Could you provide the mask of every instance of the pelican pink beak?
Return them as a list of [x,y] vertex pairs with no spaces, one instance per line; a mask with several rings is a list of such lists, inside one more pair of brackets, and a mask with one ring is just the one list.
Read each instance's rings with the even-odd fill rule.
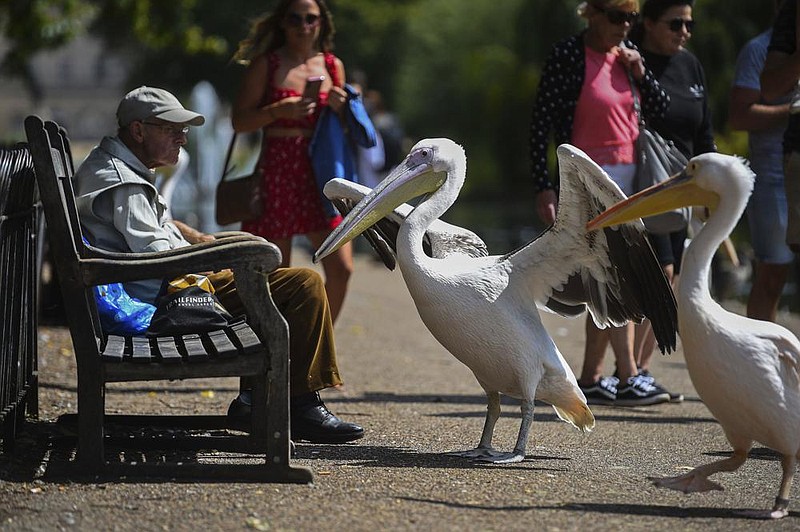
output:
[[313,260],[317,262],[337,250],[363,232],[407,200],[436,191],[444,182],[446,174],[442,172],[436,172],[428,160],[417,162],[419,158],[412,158],[413,152],[410,156],[360,201],[326,239],[314,255]]
[[720,198],[717,194],[701,187],[691,175],[684,171],[659,184],[648,188],[611,207],[587,223],[586,230],[595,230],[616,225],[633,220],[669,211],[682,207],[700,205],[708,207],[713,211],[717,207]]

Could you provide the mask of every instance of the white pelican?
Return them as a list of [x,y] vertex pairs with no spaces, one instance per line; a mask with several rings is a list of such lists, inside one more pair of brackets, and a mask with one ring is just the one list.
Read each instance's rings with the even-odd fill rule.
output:
[[[449,139],[430,139],[419,142],[403,162],[351,210],[314,255],[317,261],[375,224],[385,238],[396,241],[397,262],[423,322],[435,337],[452,354],[471,369],[488,397],[488,410],[478,448],[453,454],[499,463],[523,461],[536,398],[552,405],[561,419],[586,432],[594,427],[594,418],[572,372],[541,323],[537,303],[568,317],[580,314],[588,307],[599,326],[649,318],[656,323],[658,342],[666,351],[675,348],[676,309],[673,295],[644,236],[641,221],[625,227],[622,232],[586,233],[585,224],[592,217],[625,196],[603,171],[581,151],[567,144],[558,148],[561,190],[557,221],[546,233],[517,251],[501,256],[488,256],[485,246],[475,234],[437,220],[454,202],[466,176],[466,158],[462,148]],[[497,452],[491,446],[494,426],[500,415],[500,393],[521,399],[522,423],[513,453]],[[391,211],[407,199],[427,195],[415,209],[407,206]],[[341,182],[327,185],[325,194],[336,196],[336,188],[348,187]],[[612,260],[608,247],[616,248],[618,256]],[[389,226],[399,224],[399,230],[394,234]]]
[[700,466],[683,475],[655,480],[657,485],[687,492],[723,489],[718,483],[708,480],[708,476],[721,471],[734,471],[743,464],[755,440],[782,454],[783,474],[779,492],[772,510],[749,513],[757,517],[782,518],[788,514],[789,495],[800,446],[800,343],[795,335],[783,327],[770,322],[753,320],[726,311],[712,299],[708,289],[711,260],[715,251],[735,226],[744,209],[753,186],[754,174],[739,158],[710,152],[693,158],[684,172],[661,184],[641,192],[605,212],[590,223],[589,228],[604,228],[630,219],[671,209],[677,206],[700,205],[710,208],[710,218],[692,240],[684,256],[677,297],[680,334],[690,377],[701,399],[721,425],[733,449],[732,457]]

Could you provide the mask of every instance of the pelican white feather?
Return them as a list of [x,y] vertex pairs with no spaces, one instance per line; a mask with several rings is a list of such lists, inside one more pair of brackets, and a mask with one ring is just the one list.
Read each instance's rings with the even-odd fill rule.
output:
[[[666,350],[674,349],[676,320],[674,297],[645,238],[641,221],[600,233],[586,232],[585,225],[592,216],[625,197],[607,175],[579,149],[563,144],[558,150],[562,190],[556,223],[539,238],[513,253],[488,257],[485,246],[475,234],[437,219],[454,203],[466,177],[466,158],[462,148],[449,139],[426,139],[417,144],[402,163],[371,192],[342,182],[326,186],[326,194],[349,213],[314,255],[317,261],[359,234],[376,227],[389,248],[396,250],[397,262],[422,320],[440,344],[471,369],[488,396],[488,411],[478,448],[458,454],[493,462],[511,462],[523,460],[536,398],[552,405],[560,418],[587,432],[595,422],[572,371],[541,323],[537,304],[571,317],[589,308],[600,326],[651,317],[657,331],[660,345]],[[500,393],[521,399],[522,421],[514,452],[500,454],[491,447],[493,428],[500,414]],[[414,208],[402,202],[421,195],[424,199]],[[619,254],[612,258],[611,247]]]
[[689,374],[699,396],[721,425],[734,451],[731,457],[700,466],[681,476],[656,479],[657,485],[687,492],[723,489],[718,483],[708,480],[708,476],[721,471],[734,471],[743,464],[755,440],[782,454],[783,476],[775,503],[771,510],[748,513],[757,517],[780,518],[788,514],[789,495],[800,447],[800,342],[792,332],[774,323],[750,319],[727,311],[712,299],[708,288],[711,260],[716,250],[733,229],[741,216],[753,186],[754,174],[739,158],[710,152],[693,158],[684,172],[661,184],[641,192],[605,212],[590,223],[589,228],[599,228],[682,206],[697,205],[709,207],[711,212],[707,222],[691,241],[684,256],[677,296],[680,334]]

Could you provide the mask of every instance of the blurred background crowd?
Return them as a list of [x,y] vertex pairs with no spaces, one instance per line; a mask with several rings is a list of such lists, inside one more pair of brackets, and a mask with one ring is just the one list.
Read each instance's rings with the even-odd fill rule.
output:
[[[362,86],[366,103],[382,133],[386,152],[384,169],[399,161],[413,142],[423,137],[448,137],[463,145],[468,156],[468,179],[457,204],[444,218],[479,233],[493,253],[501,253],[531,239],[543,229],[534,211],[534,191],[527,148],[532,104],[550,45],[584,27],[584,21],[576,15],[577,0],[523,0],[329,0],[336,24],[336,54],[348,67],[348,80]],[[214,230],[213,191],[221,172],[225,151],[231,135],[230,108],[244,70],[230,58],[252,20],[274,6],[267,0],[175,0],[171,2],[76,0],[10,0],[0,4],[0,144],[24,140],[23,119],[32,112],[56,120],[69,130],[78,160],[103,136],[115,132],[114,111],[121,95],[141,84],[169,88],[187,105],[208,117],[206,127],[193,129],[187,148],[189,157],[176,171],[181,173],[173,203],[175,214],[205,230]],[[748,156],[747,133],[731,129],[728,116],[729,96],[737,54],[745,43],[772,24],[772,3],[743,0],[697,0],[692,11],[697,24],[688,47],[704,66],[718,151]],[[719,296],[746,298],[751,271],[746,219],[732,237],[742,260],[738,269],[722,263],[714,278]],[[800,309],[794,273],[785,290],[783,308]]]

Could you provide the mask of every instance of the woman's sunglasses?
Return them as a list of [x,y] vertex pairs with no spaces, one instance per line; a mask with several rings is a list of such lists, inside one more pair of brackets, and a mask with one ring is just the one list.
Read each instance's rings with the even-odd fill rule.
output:
[[664,21],[669,27],[670,31],[677,33],[681,32],[683,27],[686,27],[687,32],[692,33],[696,21],[685,19],[680,18],[676,18],[668,21]]
[[304,15],[297,13],[288,13],[286,16],[286,22],[291,26],[296,27],[300,27],[304,25],[313,27],[319,24],[321,18],[320,15],[314,14],[308,14]]
[[610,23],[617,25],[622,25],[625,23],[632,24],[637,20],[639,15],[638,12],[629,12],[613,9],[606,9],[597,5],[591,4],[594,8],[603,13],[604,13]]

